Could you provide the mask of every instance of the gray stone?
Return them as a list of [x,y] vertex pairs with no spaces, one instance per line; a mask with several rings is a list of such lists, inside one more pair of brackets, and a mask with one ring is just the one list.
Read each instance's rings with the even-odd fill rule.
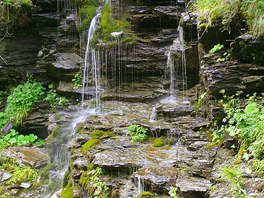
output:
[[183,176],[185,177],[181,177],[177,178],[176,185],[183,196],[184,197],[188,198],[192,198],[205,197],[206,194],[212,185],[210,181],[206,179],[199,177],[189,177]]
[[26,182],[22,182],[20,185],[21,188],[27,189],[31,187],[32,185],[32,183]]

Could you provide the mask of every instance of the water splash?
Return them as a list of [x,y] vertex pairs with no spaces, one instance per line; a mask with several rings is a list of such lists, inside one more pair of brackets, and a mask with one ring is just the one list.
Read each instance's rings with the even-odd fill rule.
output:
[[138,175],[136,176],[137,180],[137,182],[138,188],[137,186],[138,190],[138,195],[143,192],[145,188],[144,183],[144,181],[142,180],[140,175]]
[[156,107],[153,107],[150,115],[150,121],[153,122],[155,121],[157,116]]

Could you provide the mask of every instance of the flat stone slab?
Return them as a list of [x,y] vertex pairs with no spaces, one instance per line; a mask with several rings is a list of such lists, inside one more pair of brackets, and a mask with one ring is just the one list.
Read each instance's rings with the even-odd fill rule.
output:
[[33,167],[38,168],[42,167],[48,164],[49,163],[49,159],[48,155],[43,151],[45,150],[40,148],[24,147],[14,147],[12,148],[8,148],[8,150],[4,150],[0,152],[0,156],[1,155],[9,157],[12,157],[18,161],[19,163],[29,165]]
[[53,66],[56,68],[68,70],[72,70],[79,69],[81,65],[82,59],[81,57],[74,53],[57,53],[58,56],[55,63],[53,63]]

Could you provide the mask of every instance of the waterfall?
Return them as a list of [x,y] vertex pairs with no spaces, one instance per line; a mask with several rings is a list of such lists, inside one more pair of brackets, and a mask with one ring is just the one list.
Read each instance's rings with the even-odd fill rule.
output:
[[[92,38],[96,28],[96,24],[101,15],[101,8],[99,8],[96,15],[92,20],[89,29],[87,39],[87,43],[85,55],[85,60],[83,72],[83,76],[82,97],[82,107],[84,104],[85,95],[89,92],[87,91],[95,91],[96,107],[99,107],[100,103],[100,76],[101,66],[99,62],[100,59],[99,54],[92,46],[91,43]],[[92,79],[89,79],[89,77],[92,73]],[[92,82],[90,84],[89,80],[90,81]]]
[[46,150],[48,151],[50,158],[50,169],[48,173],[49,181],[45,188],[43,194],[39,197],[47,198],[52,196],[52,194],[62,188],[62,182],[64,175],[68,168],[68,163],[70,155],[69,150],[69,142],[74,138],[76,125],[79,123],[84,122],[87,117],[95,112],[94,109],[85,109],[72,113],[72,117],[73,119],[66,123],[61,125],[58,125],[56,131],[57,132],[53,131],[53,136],[51,141],[46,146]]
[[170,84],[170,97],[173,99],[175,96],[176,90],[182,89],[184,91],[188,90],[187,89],[187,72],[186,65],[185,50],[183,33],[183,29],[180,25],[178,28],[178,37],[174,40],[167,53],[167,63],[165,74],[166,72],[169,76]]

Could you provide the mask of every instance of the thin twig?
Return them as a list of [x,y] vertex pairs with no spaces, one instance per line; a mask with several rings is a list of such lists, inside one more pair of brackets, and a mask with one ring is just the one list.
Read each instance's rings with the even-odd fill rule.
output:
[[7,63],[4,58],[0,55],[1,60],[2,59],[5,64],[7,64]]

